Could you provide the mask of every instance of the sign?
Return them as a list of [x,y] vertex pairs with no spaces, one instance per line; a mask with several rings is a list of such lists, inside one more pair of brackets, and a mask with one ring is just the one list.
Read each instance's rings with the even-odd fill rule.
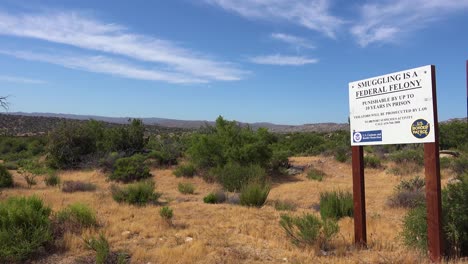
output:
[[379,76],[349,83],[350,124],[351,140],[351,146],[391,144],[424,143],[435,142],[432,85],[432,69],[430,65],[421,67]]

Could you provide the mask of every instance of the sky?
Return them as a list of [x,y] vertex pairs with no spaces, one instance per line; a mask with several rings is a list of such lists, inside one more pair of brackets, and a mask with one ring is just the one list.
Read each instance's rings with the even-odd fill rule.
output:
[[385,0],[363,1],[333,0],[186,0],[154,1],[82,0],[78,1],[46,0],[0,0],[0,96],[9,96],[10,112],[41,112],[96,115],[118,117],[154,117],[190,120],[213,120],[220,115],[230,120],[246,122],[270,122],[280,124],[298,124],[328,122],[347,123],[349,113],[348,96],[348,82],[426,65],[435,65],[436,69],[439,120],[465,117],[467,112],[465,63],[468,58],[468,0]]

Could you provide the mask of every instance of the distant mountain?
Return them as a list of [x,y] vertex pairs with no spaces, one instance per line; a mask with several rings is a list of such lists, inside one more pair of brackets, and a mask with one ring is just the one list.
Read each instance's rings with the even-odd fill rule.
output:
[[[246,123],[238,122],[242,125],[248,125],[254,129],[262,128],[266,128],[273,132],[281,133],[302,132],[327,132],[339,130],[348,130],[349,128],[348,124],[342,123],[322,123],[298,125],[282,125],[264,122],[252,123]],[[12,112],[5,115],[19,116],[42,117],[82,120],[95,120],[118,124],[127,124],[130,117],[109,117],[90,115],[59,114],[55,113],[34,113]],[[205,125],[213,125],[215,121],[197,120],[181,120],[161,118],[155,118],[139,118],[147,125],[152,125],[169,128],[192,129],[197,129]]]

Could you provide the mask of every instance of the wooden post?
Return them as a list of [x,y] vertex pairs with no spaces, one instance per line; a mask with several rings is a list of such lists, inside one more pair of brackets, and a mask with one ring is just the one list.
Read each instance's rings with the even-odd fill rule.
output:
[[363,146],[352,146],[352,163],[353,185],[353,192],[354,214],[354,222],[355,244],[360,247],[367,246],[366,223],[365,196],[364,171],[363,150]]
[[437,111],[436,88],[435,67],[431,65],[432,69],[432,90],[434,118],[434,123],[432,127],[435,138],[435,142],[431,143],[424,143],[424,161],[425,167],[426,189],[427,216],[428,234],[428,247],[431,260],[435,262],[440,262],[443,251],[443,246],[441,214],[441,187],[440,174],[439,151],[439,141],[438,120]]
[[466,62],[466,80],[467,84],[466,82],[467,92],[466,90],[467,94],[467,120],[468,118],[468,59]]

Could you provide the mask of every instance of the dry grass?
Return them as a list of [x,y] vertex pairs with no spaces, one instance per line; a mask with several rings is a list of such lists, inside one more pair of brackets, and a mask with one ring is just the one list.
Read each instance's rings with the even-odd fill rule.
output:
[[[305,263],[427,263],[426,258],[402,246],[398,237],[401,227],[401,222],[406,210],[386,207],[387,199],[401,179],[414,175],[400,176],[389,175],[383,170],[366,169],[366,200],[369,249],[359,250],[353,247],[353,222],[351,218],[340,219],[340,234],[332,243],[335,249],[326,256],[321,256],[320,251],[314,248],[299,248],[290,243],[279,224],[280,212],[276,211],[271,203],[259,209],[226,204],[203,204],[203,197],[210,192],[220,189],[219,185],[205,183],[201,178],[175,178],[171,169],[155,170],[151,171],[156,184],[156,191],[163,194],[160,200],[164,205],[169,205],[174,211],[173,225],[167,225],[158,213],[161,206],[153,206],[139,207],[116,203],[112,198],[105,175],[96,171],[73,171],[59,173],[62,180],[78,180],[95,184],[97,188],[95,192],[62,193],[58,188],[48,187],[40,179],[38,185],[28,189],[20,176],[15,173],[14,180],[20,185],[14,189],[2,191],[1,199],[14,195],[29,195],[36,194],[56,211],[74,202],[86,203],[95,210],[99,221],[104,226],[99,230],[88,229],[81,235],[66,234],[63,240],[65,251],[59,253],[61,259],[90,255],[92,252],[86,250],[82,238],[102,232],[106,235],[113,250],[123,250],[131,254],[133,263]],[[319,202],[319,192],[339,189],[352,191],[351,164],[343,164],[326,157],[291,157],[291,163],[298,165],[311,165],[329,175],[321,182],[307,180],[305,173],[273,183],[268,200],[293,200],[298,207],[294,214],[299,215],[305,212],[313,212],[312,206]],[[178,192],[178,182],[191,182],[196,188],[196,194],[188,196]]]

